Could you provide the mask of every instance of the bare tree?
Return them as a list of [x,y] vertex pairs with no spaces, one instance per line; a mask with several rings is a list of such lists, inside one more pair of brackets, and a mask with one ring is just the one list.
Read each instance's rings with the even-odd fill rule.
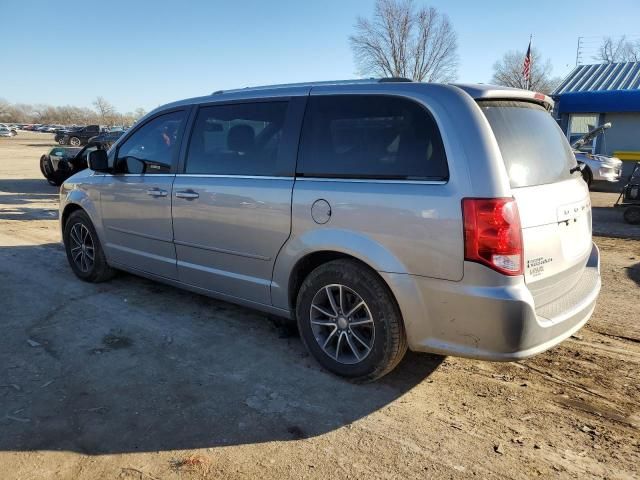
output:
[[[493,68],[493,72],[492,83],[499,85],[517,88],[527,88],[527,83],[522,73],[523,65],[526,53],[525,51],[509,51],[503,55],[502,59],[494,63]],[[529,89],[547,94],[551,93],[561,80],[559,77],[552,77],[552,72],[553,68],[550,60],[543,60],[537,49],[532,48],[531,53],[531,65]]]
[[93,103],[94,106],[101,119],[102,123],[110,125],[113,124],[116,117],[116,110],[114,106],[100,95]]
[[458,62],[456,34],[447,16],[432,7],[416,8],[412,0],[377,0],[372,20],[358,17],[355,27],[356,33],[350,37],[350,42],[360,74],[384,77],[405,77],[417,81],[440,82],[452,81],[456,78]]
[[116,121],[123,125],[132,125],[144,113],[144,109],[137,109],[132,113],[120,114],[111,106],[112,110],[106,108],[103,110],[104,116],[100,113],[85,107],[68,106],[54,106],[38,104],[34,105],[24,104],[12,104],[4,99],[0,99],[0,122],[35,123],[60,124],[66,125],[75,124],[94,124],[105,123],[105,118],[108,119],[106,123],[111,124]]
[[628,39],[625,35],[616,40],[611,37],[606,37],[603,41],[598,50],[598,52],[592,59],[605,63],[630,62],[636,62],[640,61],[640,40],[633,41]]

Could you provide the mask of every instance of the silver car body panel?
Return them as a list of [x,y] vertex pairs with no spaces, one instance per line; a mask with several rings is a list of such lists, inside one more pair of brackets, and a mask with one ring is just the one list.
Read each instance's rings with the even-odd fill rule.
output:
[[[205,294],[285,316],[291,316],[296,294],[289,289],[292,273],[303,259],[318,252],[335,252],[357,258],[378,272],[395,296],[404,318],[410,349],[496,360],[519,359],[551,347],[580,327],[591,316],[600,287],[598,250],[591,244],[591,217],[588,191],[579,176],[554,184],[512,189],[492,127],[478,105],[477,99],[524,100],[552,108],[552,101],[539,93],[490,86],[368,82],[364,81],[282,86],[236,90],[172,103],[148,114],[140,123],[167,109],[241,101],[340,94],[402,96],[426,107],[439,127],[450,171],[448,181],[420,181],[206,175],[131,176],[78,174],[68,180],[61,191],[61,213],[70,205],[87,209],[111,263],[128,271]],[[525,275],[510,277],[465,260],[461,204],[464,197],[492,198],[515,197],[522,222],[525,262]],[[331,216],[324,224],[312,218],[312,206],[318,199],[330,204]],[[144,191],[152,186],[168,190],[168,196],[150,202]],[[176,198],[178,191],[197,191],[199,198]],[[110,154],[130,135],[134,128],[113,144]]]

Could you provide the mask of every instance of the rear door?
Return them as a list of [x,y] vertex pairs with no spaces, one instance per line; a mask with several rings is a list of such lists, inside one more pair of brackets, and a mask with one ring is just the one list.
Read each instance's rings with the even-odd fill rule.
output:
[[591,235],[591,207],[588,189],[579,171],[570,173],[577,164],[568,142],[555,121],[543,107],[533,103],[518,101],[480,101],[479,104],[488,120],[498,143],[518,207],[523,231],[525,280],[534,294],[537,305],[543,305],[561,296],[573,287],[580,277],[592,248]]
[[200,107],[195,119],[184,167],[176,177],[173,192],[173,222],[179,279],[183,282],[211,291],[263,304],[271,304],[270,287],[274,261],[280,249],[291,233],[291,203],[297,143],[304,106],[304,98],[282,99],[218,104]]

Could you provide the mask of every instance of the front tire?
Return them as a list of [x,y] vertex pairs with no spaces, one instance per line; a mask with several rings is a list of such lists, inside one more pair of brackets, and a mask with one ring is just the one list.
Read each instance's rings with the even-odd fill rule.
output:
[[72,146],[77,147],[81,145],[81,141],[80,138],[74,136],[69,139],[69,144]]
[[587,184],[587,185],[590,189],[593,179],[593,175],[589,167],[585,167],[581,172],[584,180]]
[[88,215],[82,210],[77,210],[71,214],[65,225],[63,238],[68,261],[72,269],[76,276],[84,281],[95,283],[103,282],[112,278],[115,272],[107,263],[103,250],[94,227]]
[[402,359],[407,349],[406,336],[401,314],[393,296],[387,286],[377,274],[357,261],[345,259],[328,262],[313,270],[304,281],[297,296],[296,317],[301,337],[308,350],[323,367],[336,374],[360,382],[372,381],[390,372]]

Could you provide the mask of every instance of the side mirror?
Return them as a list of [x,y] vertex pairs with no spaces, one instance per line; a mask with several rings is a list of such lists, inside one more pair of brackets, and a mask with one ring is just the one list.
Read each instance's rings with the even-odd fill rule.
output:
[[92,170],[99,172],[109,172],[110,170],[108,163],[108,158],[106,150],[96,150],[89,153],[88,159],[88,167]]

